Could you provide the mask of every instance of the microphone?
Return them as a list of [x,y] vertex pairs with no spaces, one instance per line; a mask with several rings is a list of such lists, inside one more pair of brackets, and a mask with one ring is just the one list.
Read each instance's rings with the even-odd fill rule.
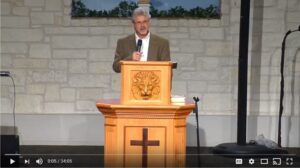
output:
[[300,31],[300,25],[299,25],[298,29],[293,30],[289,30],[286,34],[287,35],[294,32]]
[[0,76],[3,77],[10,77],[10,72],[8,71],[0,71]]
[[142,41],[140,38],[137,43],[136,51],[140,52],[141,51]]

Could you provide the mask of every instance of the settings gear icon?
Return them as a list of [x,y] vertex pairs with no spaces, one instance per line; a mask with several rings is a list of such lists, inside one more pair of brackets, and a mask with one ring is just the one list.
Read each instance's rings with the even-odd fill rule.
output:
[[255,163],[254,159],[252,158],[250,159],[249,160],[249,164],[252,165]]

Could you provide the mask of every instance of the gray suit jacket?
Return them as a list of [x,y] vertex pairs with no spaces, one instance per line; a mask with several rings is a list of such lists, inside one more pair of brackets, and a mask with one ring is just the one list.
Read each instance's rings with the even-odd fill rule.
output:
[[[150,35],[149,47],[148,52],[148,56],[147,60],[150,61],[170,61],[170,49],[168,40],[167,40],[152,33]],[[113,64],[113,70],[118,73],[120,72],[120,66],[119,62],[122,60],[132,60],[132,53],[136,50],[136,46],[135,33],[124,38],[119,39],[117,43],[117,47],[116,49],[115,56]]]

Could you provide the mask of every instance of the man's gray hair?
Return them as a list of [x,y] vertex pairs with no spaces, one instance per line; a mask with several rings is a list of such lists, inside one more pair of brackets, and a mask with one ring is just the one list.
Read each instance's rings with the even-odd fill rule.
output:
[[139,7],[135,9],[132,14],[132,21],[134,22],[135,17],[139,16],[143,15],[141,16],[145,16],[150,19],[151,19],[151,15],[150,15],[149,11],[142,7]]

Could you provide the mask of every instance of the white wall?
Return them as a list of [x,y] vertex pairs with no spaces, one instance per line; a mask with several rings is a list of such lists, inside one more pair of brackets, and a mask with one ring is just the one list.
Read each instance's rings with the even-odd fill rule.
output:
[[[105,18],[89,19],[71,19],[70,14],[70,8],[71,0],[1,0],[1,70],[9,70],[13,75],[17,87],[16,112],[20,115],[25,117],[27,122],[19,126],[24,144],[69,144],[78,140],[66,138],[65,134],[69,134],[73,126],[84,122],[85,118],[100,115],[95,106],[95,100],[102,98],[118,98],[120,94],[120,82],[119,75],[113,72],[111,66],[117,39],[133,32],[129,19],[109,19]],[[205,133],[205,145],[213,145],[226,141],[231,141],[236,128],[231,124],[236,115],[237,105],[238,49],[240,0],[222,0],[222,18],[209,20],[203,19],[152,19],[151,31],[169,39],[171,46],[171,56],[173,60],[178,62],[178,68],[175,72],[173,82],[173,94],[184,95],[188,97],[197,96],[201,99],[199,109],[201,113],[200,117],[207,126],[202,126]],[[290,29],[296,29],[300,22],[300,1],[294,0],[258,0],[251,3],[251,11],[249,59],[248,112],[251,117],[263,118],[272,123],[254,126],[258,132],[248,132],[249,136],[254,137],[261,132],[265,132],[269,138],[276,139],[276,118],[279,105],[280,73],[280,51],[281,41],[285,32]],[[286,80],[284,110],[284,116],[292,118],[293,123],[286,122],[294,130],[289,132],[288,137],[296,136],[296,140],[292,138],[287,139],[286,146],[299,146],[300,137],[292,131],[299,132],[300,94],[300,54],[299,49],[300,35],[295,33],[288,38],[287,42],[286,65],[285,72]],[[63,121],[61,116],[69,116],[63,120],[71,125],[62,126],[61,134],[53,136],[55,140],[45,141],[52,136],[45,137],[44,129],[40,129],[33,134],[36,139],[30,139],[30,130],[40,128],[33,122],[34,118],[45,118],[40,121],[47,121],[45,116],[50,116],[54,118],[47,128],[50,132],[54,132]],[[1,116],[12,112],[12,102],[13,88],[9,79],[1,77]],[[208,134],[213,127],[220,129],[220,134]],[[84,135],[79,133],[82,144],[86,144]],[[89,141],[98,143],[99,134]],[[86,127],[93,127],[97,123],[87,122]],[[234,132],[226,133],[229,128]],[[193,128],[187,128],[190,133]]]

